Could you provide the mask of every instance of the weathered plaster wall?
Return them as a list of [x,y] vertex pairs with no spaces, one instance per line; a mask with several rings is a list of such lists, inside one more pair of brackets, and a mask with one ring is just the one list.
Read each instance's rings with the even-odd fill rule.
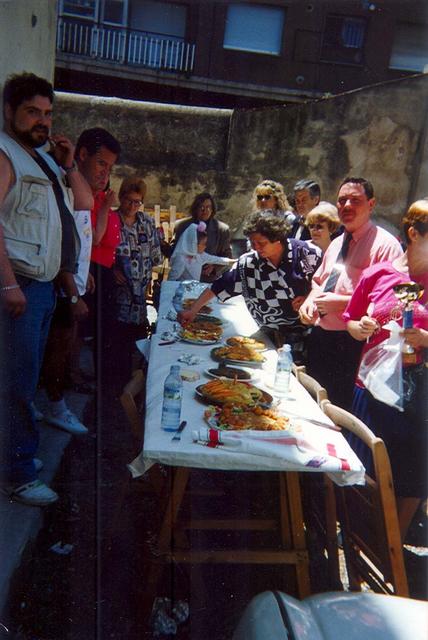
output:
[[283,183],[289,189],[299,177],[312,177],[322,184],[323,198],[334,202],[338,184],[347,175],[365,176],[374,183],[378,204],[376,214],[397,225],[410,199],[428,195],[427,183],[420,171],[426,169],[423,162],[428,110],[428,76],[418,76],[410,79],[367,88],[304,105],[233,112],[227,170],[233,181],[234,205],[231,209],[235,213],[247,200],[249,191],[258,178],[270,177]]
[[288,192],[299,177],[312,177],[322,183],[323,199],[335,201],[337,186],[346,175],[363,175],[374,182],[378,203],[377,216],[397,225],[406,207],[411,200],[428,195],[428,179],[425,174],[428,155],[427,146],[428,76],[420,76],[352,92],[335,97],[302,105],[231,111],[160,105],[108,98],[104,99],[59,93],[55,114],[55,128],[70,134],[75,140],[84,128],[99,125],[109,129],[121,141],[124,151],[113,178],[113,187],[126,175],[138,170],[148,182],[147,204],[176,204],[179,210],[186,210],[197,193],[207,190],[215,194],[219,207],[220,217],[229,223],[237,235],[243,219],[249,211],[249,202],[253,188],[262,178],[271,178],[282,182]]
[[101,98],[62,93],[58,94],[54,118],[54,130],[65,132],[75,140],[84,129],[100,125],[107,129],[120,141],[123,151],[112,178],[112,186],[117,187],[122,178],[136,172],[143,176],[148,186],[146,202],[149,206],[158,203],[166,207],[174,203],[179,210],[186,211],[196,194],[208,189],[215,194],[222,194],[226,159],[227,142],[231,115],[231,110],[207,109],[138,102],[113,98]]

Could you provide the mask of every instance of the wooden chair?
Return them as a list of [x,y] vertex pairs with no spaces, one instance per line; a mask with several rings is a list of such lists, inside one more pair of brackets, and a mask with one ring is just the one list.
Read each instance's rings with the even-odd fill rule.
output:
[[124,410],[131,427],[133,433],[138,440],[142,443],[143,431],[143,418],[139,408],[144,400],[142,398],[138,405],[136,399],[144,394],[145,386],[145,375],[142,369],[138,369],[133,372],[131,380],[126,384],[120,397],[120,401]]
[[292,368],[292,372],[295,376],[297,379],[298,377],[299,372],[301,372],[305,373],[306,371],[306,367],[303,365],[296,365],[293,361]]
[[297,367],[296,377],[300,383],[310,394],[317,402],[321,406],[321,402],[328,399],[327,392],[316,379],[307,374],[304,367]]
[[383,440],[379,438],[359,419],[343,409],[338,407],[327,401],[322,401],[322,408],[325,414],[338,426],[354,434],[369,448],[373,459],[374,477],[369,476],[366,472],[366,486],[335,487],[338,506],[338,515],[342,533],[344,553],[351,590],[361,590],[361,584],[365,581],[375,592],[405,596],[409,595],[408,586],[402,551],[402,546],[389,457]]

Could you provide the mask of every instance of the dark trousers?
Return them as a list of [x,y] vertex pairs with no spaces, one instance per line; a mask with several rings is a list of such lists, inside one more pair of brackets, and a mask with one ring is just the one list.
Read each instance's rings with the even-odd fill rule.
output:
[[72,347],[77,323],[72,316],[69,301],[58,296],[57,304],[50,327],[41,373],[41,383],[44,387],[50,401],[58,401],[63,399],[66,387],[67,379],[70,373]]
[[347,410],[351,410],[354,385],[364,343],[354,339],[345,331],[328,331],[318,327],[314,327],[309,337],[308,344],[307,372],[319,382],[327,391],[331,402]]
[[114,298],[114,294],[115,286],[113,274],[113,269],[105,267],[95,263],[91,263],[90,270],[95,280],[95,291],[93,295],[88,297],[90,333],[94,338],[94,367],[97,380],[97,386],[101,389],[107,386],[110,374],[107,368],[108,354],[115,339],[114,330],[116,312]]
[[116,321],[113,328],[115,340],[112,343],[110,352],[106,356],[109,361],[109,370],[111,374],[110,380],[111,384],[111,390],[117,394],[121,394],[125,385],[131,377],[132,371],[133,354],[136,352],[136,347],[135,342],[148,336],[147,326],[143,325],[137,325]]

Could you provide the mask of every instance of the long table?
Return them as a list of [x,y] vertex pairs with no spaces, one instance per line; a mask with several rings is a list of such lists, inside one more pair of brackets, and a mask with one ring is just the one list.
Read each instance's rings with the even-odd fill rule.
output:
[[[237,452],[230,448],[204,446],[196,440],[196,433],[204,427],[204,405],[195,397],[195,387],[208,380],[204,373],[208,368],[216,366],[210,354],[213,347],[189,344],[181,341],[170,345],[160,346],[162,332],[172,329],[174,323],[166,317],[172,307],[171,302],[178,283],[167,281],[162,286],[157,332],[151,339],[146,391],[146,412],[143,452],[129,466],[134,476],[141,475],[158,463],[174,468],[171,490],[166,501],[163,524],[159,533],[158,550],[161,558],[182,562],[284,563],[295,565],[299,593],[302,598],[309,594],[308,557],[306,549],[298,472],[326,472],[338,484],[364,484],[364,468],[340,432],[328,428],[329,421],[312,398],[292,375],[289,395],[281,401],[279,409],[324,423],[324,427],[305,421],[301,422],[303,440],[312,444],[318,464],[304,464],[296,462],[296,456],[287,456],[287,447],[282,447],[280,455],[265,455]],[[279,472],[279,521],[276,525],[280,533],[281,549],[245,549],[229,551],[198,550],[186,548],[184,530],[194,528],[267,530],[268,526],[263,519],[224,521],[208,520],[180,522],[180,508],[185,494],[191,468],[219,470]],[[184,353],[190,353],[200,358],[200,363],[194,366],[182,364],[183,368],[196,370],[202,376],[195,382],[184,382],[181,418],[189,423],[178,442],[173,442],[171,432],[165,432],[161,427],[163,384],[171,366]],[[212,301],[213,314],[224,321],[224,338],[233,335],[254,335],[258,329],[240,296],[225,303]],[[260,376],[256,385],[273,394],[269,384],[273,381],[277,356],[274,347],[265,352],[267,361],[262,368],[252,370]],[[184,544],[170,544],[174,531]],[[156,568],[149,583],[156,583]]]

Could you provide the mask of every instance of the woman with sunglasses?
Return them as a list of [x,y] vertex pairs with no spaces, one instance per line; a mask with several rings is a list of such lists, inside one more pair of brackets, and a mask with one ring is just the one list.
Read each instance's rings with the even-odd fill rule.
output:
[[[214,256],[228,258],[232,258],[232,251],[230,241],[230,230],[227,224],[220,221],[216,218],[216,206],[213,198],[210,193],[204,192],[196,196],[190,208],[190,212],[191,216],[176,223],[174,231],[175,235],[172,244],[172,249],[170,255],[173,253],[178,241],[182,235],[191,224],[197,224],[200,222],[204,222],[206,226],[207,241],[205,251]],[[201,282],[211,282],[218,278],[227,267],[223,267],[212,264],[205,264],[202,269]]]
[[266,179],[256,186],[252,197],[251,204],[253,212],[258,212],[265,215],[271,215],[283,219],[291,226],[295,218],[287,199],[282,184],[269,179]]
[[121,383],[126,382],[131,373],[131,358],[135,341],[147,335],[146,289],[151,280],[153,266],[160,264],[162,260],[160,248],[160,242],[154,221],[149,215],[140,211],[146,192],[146,184],[141,178],[135,176],[123,180],[119,192],[120,205],[117,212],[120,220],[120,241],[116,251],[115,264],[113,270],[115,286],[114,299],[116,309],[115,342],[119,347],[115,356],[115,367],[120,371]]
[[340,226],[340,220],[338,216],[338,212],[336,206],[327,202],[321,202],[309,212],[305,220],[305,224],[309,230],[312,239],[307,241],[309,245],[318,247],[324,254]]

